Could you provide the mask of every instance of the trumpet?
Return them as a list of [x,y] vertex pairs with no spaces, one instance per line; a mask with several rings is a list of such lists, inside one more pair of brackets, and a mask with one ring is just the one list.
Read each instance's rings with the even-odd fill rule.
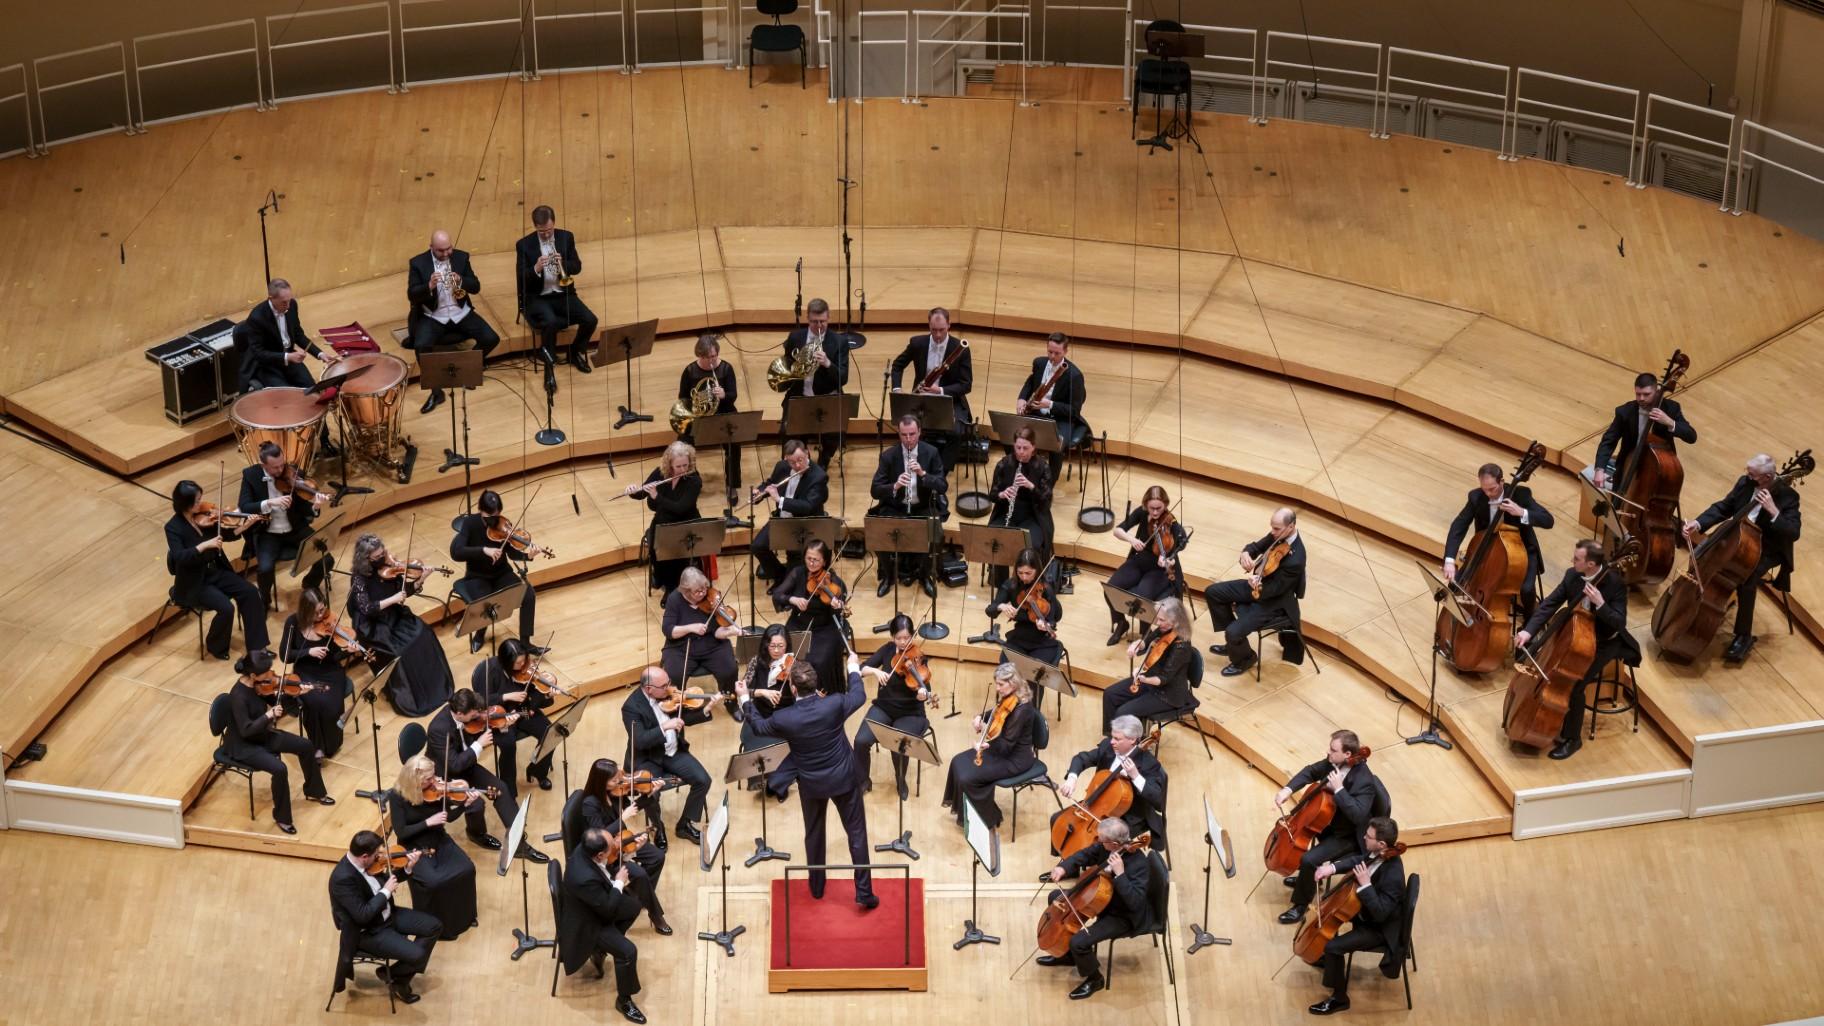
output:
[[443,282],[448,286],[453,302],[461,302],[466,299],[467,293],[461,282],[461,278],[452,268],[437,272],[443,278]]
[[717,400],[713,394],[716,379],[707,376],[691,389],[688,400],[681,398],[675,401],[669,412],[669,422],[674,432],[681,436],[688,432],[693,420],[713,413],[717,405]]

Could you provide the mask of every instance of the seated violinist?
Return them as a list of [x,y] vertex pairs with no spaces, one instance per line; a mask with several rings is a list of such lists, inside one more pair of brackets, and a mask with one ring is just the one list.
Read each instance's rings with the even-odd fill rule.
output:
[[174,578],[170,593],[171,602],[186,608],[213,612],[206,639],[207,652],[215,659],[228,660],[237,607],[240,613],[248,652],[267,648],[270,640],[259,590],[234,571],[224,553],[225,538],[242,534],[247,527],[242,523],[227,524],[213,503],[204,500],[201,487],[195,481],[183,480],[174,487],[171,500],[174,514],[163,526],[167,547],[166,567]]
[[973,807],[985,826],[992,830],[1000,826],[1003,818],[995,797],[995,783],[1028,771],[1036,760],[1035,737],[1040,716],[1029,685],[1018,674],[1012,663],[1001,663],[994,671],[992,705],[973,719],[971,729],[972,746],[955,754],[950,762],[942,804],[951,809],[959,826],[966,827],[965,800]]
[[[713,704],[703,701],[697,709],[674,693],[673,680],[662,666],[648,666],[641,672],[640,687],[627,696],[620,714],[629,739],[629,763],[634,771],[647,770],[656,776],[676,776],[689,788],[676,828],[677,835],[700,845],[701,833],[695,825],[704,818],[711,776],[692,753],[685,732],[687,726],[708,722],[713,716]],[[654,794],[639,801],[662,846],[668,842],[659,810],[659,796]]]
[[[853,744],[862,791],[872,791],[871,754],[878,741],[869,724],[877,723],[913,736],[923,736],[930,728],[925,706],[936,699],[930,688],[929,670],[920,657],[906,656],[916,648],[917,638],[911,618],[904,614],[896,614],[888,625],[891,641],[881,646],[862,666],[861,673],[877,682],[876,695],[855,735]],[[909,794],[907,779],[910,756],[893,753],[891,757],[898,796],[903,802]]]
[[731,712],[736,711],[733,696],[737,665],[731,640],[744,632],[736,620],[739,611],[723,594],[713,589],[707,577],[696,567],[687,567],[681,573],[678,586],[666,597],[660,630],[665,640],[659,663],[672,680],[683,682],[706,672],[715,679],[718,690],[728,697]]
[[[504,521],[502,500],[498,493],[490,489],[482,492],[477,501],[477,512],[460,518],[449,550],[451,558],[465,563],[465,573],[454,585],[455,593],[468,604],[524,580],[525,588],[518,615],[518,635],[538,656],[547,650],[535,644],[536,592],[525,573],[525,565],[532,557],[549,551],[534,545],[523,551],[504,540],[497,542],[490,538],[490,530],[499,531]],[[470,638],[470,653],[478,653],[487,641],[487,631],[477,629]]]
[[1335,812],[1314,843],[1302,856],[1298,873],[1285,881],[1292,889],[1291,906],[1277,918],[1280,923],[1290,925],[1301,923],[1316,892],[1316,870],[1327,861],[1366,850],[1364,839],[1368,824],[1374,817],[1391,815],[1391,801],[1384,787],[1368,766],[1365,750],[1352,730],[1338,730],[1332,733],[1325,757],[1301,769],[1274,797],[1274,805],[1280,812],[1296,791],[1318,782],[1333,795]]
[[1153,850],[1165,851],[1165,824],[1168,776],[1159,760],[1141,744],[1145,731],[1139,718],[1123,715],[1115,718],[1105,739],[1093,748],[1079,753],[1072,758],[1067,775],[1056,787],[1063,801],[1087,801],[1095,797],[1091,782],[1097,772],[1106,771],[1127,782],[1133,793],[1132,803],[1120,817],[1127,825],[1131,834],[1151,832]]
[[[312,743],[300,735],[275,727],[284,713],[277,694],[271,653],[263,649],[250,652],[235,663],[236,682],[227,693],[230,720],[222,736],[226,755],[235,761],[271,775],[273,814],[279,829],[288,835],[298,833],[292,821],[289,775],[279,755],[290,754],[297,760],[303,779],[303,792],[307,800],[330,807],[336,803],[327,793]],[[266,687],[275,690],[271,699],[260,693]]]
[[[554,704],[554,692],[562,689],[552,675],[549,690],[538,687],[536,674],[551,674],[538,666],[531,646],[520,638],[509,638],[501,643],[494,658],[482,661],[472,670],[471,686],[481,697],[484,704],[501,706],[514,720],[496,740],[499,772],[504,781],[516,782],[517,742],[528,738],[541,745],[552,725],[544,710]],[[550,773],[555,751],[527,766],[526,780],[537,783],[541,790],[551,790]]]
[[358,638],[373,650],[381,663],[397,661],[386,695],[400,713],[411,718],[432,713],[449,700],[454,687],[450,665],[434,633],[408,606],[409,599],[423,590],[425,575],[431,571],[414,562],[394,559],[377,534],[363,534],[355,541],[346,607]]
[[[768,625],[763,635],[763,650],[756,654],[743,679],[752,696],[750,707],[765,717],[794,703],[796,696],[788,678],[796,659],[790,651],[790,636],[784,624]],[[795,761],[788,753],[779,766],[765,777],[766,790],[778,801],[784,802],[797,776]],[[743,715],[739,749],[744,752],[755,751],[775,743],[761,736],[755,724]],[[760,780],[749,780],[749,790],[758,789]]]
[[[395,788],[386,794],[386,807],[399,845],[421,854],[409,878],[414,910],[434,916],[443,925],[439,940],[455,940],[477,922],[476,866],[470,857],[445,830],[452,816],[463,814],[465,803],[452,803],[441,795],[434,801],[425,796],[438,793],[434,763],[422,753],[404,761]],[[470,792],[467,805],[479,809],[483,798],[480,792]]]
[[844,619],[848,595],[846,584],[831,566],[832,554],[830,546],[816,538],[805,547],[802,563],[791,568],[783,579],[770,593],[775,611],[791,610],[785,625],[793,633],[808,631],[811,636],[808,658],[821,685],[835,691],[841,690],[843,660],[848,650],[848,626]]
[[[342,990],[353,971],[351,958],[357,951],[390,959],[386,978],[394,996],[408,1005],[420,1000],[411,987],[411,978],[425,971],[443,927],[432,915],[394,904],[393,898],[400,876],[387,868],[375,875],[375,863],[387,858],[384,839],[374,831],[362,830],[352,836],[346,858],[338,861],[328,880],[333,918],[341,936],[334,991]],[[419,857],[409,857],[404,871],[408,876],[415,870]]]
[[353,685],[342,663],[348,653],[319,628],[325,620],[323,601],[314,589],[307,587],[299,593],[297,612],[287,616],[281,631],[279,650],[280,659],[303,683],[305,690],[296,700],[287,697],[287,711],[297,715],[305,735],[316,747],[316,756],[320,759],[335,755],[343,743],[343,711]]
[[626,813],[633,803],[629,778],[612,759],[599,758],[594,761],[584,786],[565,807],[566,820],[563,826],[563,839],[566,849],[574,849],[586,829],[598,829],[623,839],[632,847],[631,859],[626,863],[629,873],[629,887],[647,913],[653,929],[661,936],[671,936],[674,931],[667,921],[658,894],[659,883],[666,861],[667,848],[648,842],[651,831],[632,832],[626,821]]
[[1621,658],[1629,667],[1640,665],[1641,648],[1627,629],[1627,585],[1624,573],[1603,573],[1607,557],[1601,543],[1588,539],[1577,542],[1570,565],[1557,587],[1545,597],[1514,639],[1516,651],[1523,649],[1552,622],[1555,613],[1582,605],[1590,610],[1594,621],[1596,648],[1585,674],[1571,689],[1558,743],[1549,754],[1555,760],[1567,759],[1580,748],[1588,683],[1598,679],[1611,662]]
[[641,911],[638,902],[630,892],[630,871],[618,837],[600,829],[587,829],[580,845],[569,853],[570,861],[563,880],[562,918],[558,925],[565,972],[573,974],[592,961],[600,972],[605,958],[613,958],[617,995],[613,1006],[627,1021],[643,1025],[647,1020],[632,998],[641,988],[638,973],[638,947],[625,935]]
[[[248,544],[256,560],[258,586],[263,603],[268,609],[276,608],[274,594],[277,563],[294,559],[305,539],[311,534],[310,525],[331,497],[328,491],[316,490],[303,480],[300,469],[288,464],[278,444],[263,441],[257,451],[258,463],[243,469],[237,507],[244,514],[264,516],[247,532]],[[334,569],[333,556],[326,554],[312,563],[302,583],[304,588],[319,588],[324,577]]]
[[1729,493],[1683,525],[1685,535],[1696,547],[1697,535],[1745,512],[1745,521],[1759,527],[1762,543],[1761,558],[1736,591],[1737,602],[1732,642],[1725,654],[1725,662],[1741,664],[1755,642],[1753,615],[1760,583],[1769,571],[1778,570],[1773,586],[1783,590],[1789,587],[1793,564],[1793,547],[1801,532],[1800,494],[1789,484],[1776,480],[1777,470],[1774,460],[1768,454],[1758,454],[1747,462],[1744,475],[1735,482]]
[[1383,950],[1380,971],[1389,979],[1397,978],[1405,957],[1401,929],[1406,911],[1407,880],[1400,855],[1391,848],[1398,840],[1398,825],[1391,819],[1381,815],[1370,820],[1364,835],[1364,852],[1322,864],[1315,873],[1317,881],[1346,874],[1350,877],[1340,884],[1356,889],[1361,908],[1351,921],[1351,929],[1325,942],[1321,964],[1325,985],[1331,988],[1332,994],[1307,1009],[1316,1016],[1333,1014],[1349,1009],[1347,960],[1350,952]]
[[[1119,818],[1105,818],[1098,824],[1098,843],[1087,846],[1052,869],[1047,878],[1054,882],[1078,877],[1093,869],[1105,867],[1113,885],[1114,897],[1093,922],[1070,937],[1068,955],[1042,954],[1036,960],[1040,966],[1074,965],[1083,981],[1068,994],[1072,1000],[1086,999],[1107,986],[1096,951],[1103,941],[1148,933],[1155,928],[1155,917],[1148,893],[1152,867],[1149,855],[1143,849],[1121,854],[1131,837],[1127,824]],[[1062,892],[1053,890],[1048,900],[1055,902],[1065,898]]]
[[1063,658],[1064,648],[1057,638],[1056,628],[1063,611],[1057,595],[1050,585],[1039,580],[1039,575],[1044,568],[1040,553],[1031,547],[1019,552],[1012,576],[1001,582],[986,612],[991,620],[997,620],[1004,612],[1012,615],[1013,627],[1002,643],[1004,647],[1055,666]]
[[1174,719],[1194,709],[1198,703],[1190,692],[1189,674],[1195,653],[1192,627],[1183,602],[1177,599],[1166,599],[1157,603],[1155,623],[1127,649],[1130,657],[1140,661],[1134,675],[1107,686],[1102,693],[1102,729],[1106,734],[1117,716],[1128,715],[1144,720],[1150,717]]
[[[1299,622],[1299,600],[1304,597],[1306,585],[1306,552],[1297,530],[1296,511],[1284,506],[1271,515],[1268,535],[1243,547],[1239,562],[1248,575],[1239,579],[1216,582],[1204,590],[1214,628],[1224,631],[1225,641],[1209,646],[1212,654],[1229,656],[1229,663],[1222,671],[1223,676],[1238,676],[1252,667],[1257,657],[1248,638],[1259,626],[1285,620],[1295,632]],[[1303,662],[1303,650],[1289,633],[1281,636],[1288,661]],[[1285,547],[1277,559],[1273,553]]]
[[[489,724],[490,709],[475,691],[464,687],[454,693],[447,707],[433,716],[427,726],[425,753],[432,761],[438,778],[446,782],[462,781],[485,792],[492,792],[492,804],[504,828],[509,830],[517,812],[512,787],[484,765],[484,755],[502,739]],[[503,842],[487,833],[484,807],[477,802],[464,808],[468,840],[487,850],[500,850]],[[517,855],[538,863],[548,862],[549,858],[522,839]],[[511,727],[509,723],[501,728],[503,733]]]

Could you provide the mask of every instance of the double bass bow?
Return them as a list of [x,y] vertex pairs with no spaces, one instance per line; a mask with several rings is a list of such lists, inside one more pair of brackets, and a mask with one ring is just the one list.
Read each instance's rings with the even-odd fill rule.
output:
[[[1469,619],[1461,624],[1447,611],[1440,611],[1436,627],[1436,645],[1448,663],[1460,673],[1484,673],[1496,669],[1506,657],[1513,636],[1513,602],[1524,586],[1530,560],[1519,529],[1506,523],[1498,508],[1489,525],[1471,539],[1464,559],[1458,566],[1454,585]],[[1547,451],[1540,442],[1532,441],[1509,479],[1502,486],[1501,501],[1506,501],[1543,463]],[[1443,591],[1434,597],[1443,601]]]
[[[1290,876],[1299,872],[1301,858],[1310,849],[1333,820],[1337,810],[1334,795],[1320,778],[1312,782],[1298,798],[1290,812],[1282,814],[1271,829],[1263,849],[1263,860],[1269,871],[1282,876]],[[1345,771],[1369,759],[1372,749],[1364,745],[1349,755],[1343,765],[1334,768]]]
[[[1649,419],[1636,445],[1610,485],[1610,491],[1619,498],[1619,503],[1600,502],[1591,507],[1605,535],[1608,514],[1612,511],[1627,537],[1641,540],[1640,557],[1625,570],[1630,585],[1663,581],[1672,571],[1682,525],[1676,514],[1684,473],[1671,438],[1660,434]],[[1666,396],[1676,389],[1690,365],[1689,357],[1675,349],[1658,384],[1658,394],[1651,409],[1659,409]],[[1621,539],[1599,537],[1607,549],[1618,549]]]
[[[1504,710],[1504,731],[1510,740],[1539,748],[1550,747],[1559,735],[1568,711],[1570,692],[1589,669],[1596,650],[1595,620],[1585,598],[1560,608],[1525,648],[1516,650],[1516,671],[1508,686]],[[1597,584],[1611,572],[1625,573],[1641,559],[1642,543],[1637,537],[1623,540],[1621,550],[1609,558],[1589,583]]]

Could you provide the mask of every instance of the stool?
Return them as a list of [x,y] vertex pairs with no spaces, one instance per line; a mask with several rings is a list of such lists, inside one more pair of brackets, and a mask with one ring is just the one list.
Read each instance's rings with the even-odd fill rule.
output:
[[[1617,659],[1609,662],[1597,679],[1590,683],[1593,690],[1588,705],[1590,720],[1588,737],[1592,741],[1596,736],[1598,723],[1601,715],[1631,714],[1633,732],[1638,732],[1639,716],[1638,692],[1634,669],[1621,660]],[[1605,686],[1608,694],[1605,700]]]

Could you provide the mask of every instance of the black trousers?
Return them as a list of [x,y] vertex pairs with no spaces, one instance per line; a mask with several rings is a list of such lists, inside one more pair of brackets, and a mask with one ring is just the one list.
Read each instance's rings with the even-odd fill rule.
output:
[[[872,751],[878,740],[868,724],[879,723],[914,736],[923,736],[930,728],[929,721],[922,711],[916,714],[894,717],[876,703],[871,704],[854,738],[853,746],[861,780],[870,778]],[[891,757],[896,781],[904,781],[911,757],[893,753]],[[895,683],[887,683],[885,687],[900,687]]]
[[[694,824],[703,821],[711,779],[709,774],[698,760],[687,751],[680,751],[677,755],[668,757],[661,753],[655,756],[643,755],[636,757],[634,771],[649,769],[656,775],[678,776],[687,785],[687,796],[678,822]],[[659,816],[659,794],[640,799],[640,806],[655,823]]]
[[637,850],[626,863],[629,875],[628,885],[639,901],[642,908],[651,916],[663,916],[664,911],[658,895],[658,880],[664,866],[666,851],[655,844],[647,843]]
[[1012,760],[984,753],[982,765],[975,765],[973,749],[967,749],[953,756],[949,766],[943,801],[950,805],[959,823],[965,822],[962,801],[966,799],[973,805],[986,826],[996,830],[1004,818],[994,796],[996,782],[1023,772],[1032,766],[1034,758],[1029,752],[1024,760]]
[[1779,566],[1777,559],[1765,554],[1755,569],[1738,588],[1736,595],[1737,603],[1733,632],[1735,636],[1752,636],[1754,632],[1753,614],[1762,577],[1770,570]]
[[417,316],[410,335],[411,348],[419,354],[453,347],[472,339],[485,360],[499,344],[500,337],[482,316],[471,307],[470,312],[458,321],[446,325],[427,315]]
[[[1085,978],[1095,978],[1102,976],[1099,959],[1096,952],[1099,945],[1108,940],[1131,936],[1134,932],[1133,924],[1124,916],[1117,913],[1106,912],[1092,921],[1089,926],[1072,936],[1069,945],[1069,954],[1079,975]],[[1056,900],[1062,896],[1062,892],[1054,890],[1048,900]]]
[[[869,863],[870,855],[867,837],[865,808],[859,786],[832,797],[810,797],[801,787],[799,793],[806,834],[806,863],[813,865],[824,865],[827,860],[826,818],[829,804],[834,803],[847,836],[850,864],[863,865]],[[858,898],[872,895],[871,870],[855,870],[855,892]],[[822,898],[826,884],[826,872],[820,869],[810,870],[808,882],[813,897]]]
[[594,940],[595,957],[607,956],[613,960],[617,992],[617,999],[629,999],[641,990],[637,966],[638,948],[625,934],[637,918],[637,914],[613,924],[599,927]]
[[[724,461],[725,489],[740,489],[742,482],[742,466],[739,445],[723,445]],[[697,443],[691,431],[680,436],[680,440],[695,447]]]
[[[474,787],[484,789],[497,788],[500,794],[491,802],[504,829],[509,831],[517,812],[514,789],[511,783],[478,764],[455,776],[466,781]],[[485,810],[487,801],[469,803],[464,814],[466,829],[471,836],[481,836],[487,833]],[[497,733],[493,748],[507,758],[506,749],[510,745],[509,737]],[[484,751],[483,759],[488,758]]]
[[539,335],[542,347],[550,353],[555,353],[557,336],[563,328],[574,325],[578,328],[573,345],[573,351],[581,352],[587,350],[598,325],[597,317],[576,294],[565,291],[545,295],[527,296],[524,307],[524,313],[529,326]]
[[1314,874],[1317,868],[1326,862],[1357,853],[1357,843],[1352,834],[1344,833],[1322,837],[1301,857],[1299,870],[1292,891],[1291,904],[1297,906],[1309,905],[1316,895],[1317,885]]
[[662,649],[660,664],[676,686],[683,688],[691,676],[704,673],[712,675],[721,694],[733,695],[738,669],[730,640],[715,641],[709,637],[691,638],[688,666],[682,642],[675,646],[668,645]]
[[1576,739],[1581,732],[1586,718],[1588,685],[1600,678],[1609,665],[1623,656],[1619,645],[1599,643],[1594,656],[1582,680],[1573,686],[1568,698],[1566,715],[1559,736],[1561,740]]
[[1323,979],[1325,986],[1330,987],[1336,996],[1346,996],[1348,987],[1347,956],[1353,952],[1384,948],[1386,944],[1385,935],[1377,928],[1357,923],[1348,931],[1333,938],[1326,943],[1322,957]]
[[[252,539],[256,561],[258,589],[264,605],[270,609],[273,605],[277,566],[282,561],[288,562],[297,556],[302,543],[309,535],[309,531],[299,531],[295,528],[283,534],[260,530]],[[302,579],[302,587],[317,590],[326,576],[334,567],[333,556],[326,554],[313,564]]]
[[[753,538],[750,549],[757,566],[774,579],[781,577],[785,571],[785,566],[775,554],[770,536],[771,518],[767,523],[761,526]],[[801,551],[789,551],[787,555],[790,562],[794,564],[801,559]]]
[[1225,632],[1225,648],[1230,662],[1235,665],[1250,666],[1256,657],[1250,642],[1253,631],[1279,614],[1253,601],[1251,587],[1246,580],[1238,579],[1218,582],[1205,589],[1204,596],[1209,608],[1213,627]]
[[[1156,601],[1177,594],[1178,586],[1168,577],[1165,569],[1157,565],[1157,557],[1150,552],[1137,553],[1125,561],[1110,577],[1108,583],[1115,587],[1151,601]],[[1126,615],[1109,602],[1112,623],[1119,624],[1126,620]]]
[[244,578],[229,572],[214,570],[207,573],[196,600],[196,605],[213,613],[207,632],[205,646],[210,654],[219,659],[228,659],[236,609],[240,613],[247,650],[264,649],[271,645],[266,622],[266,611],[258,589]]
[[[499,775],[515,787],[514,796],[517,799],[517,742],[523,739],[532,739],[535,744],[542,743],[551,728],[551,723],[542,710],[522,709],[521,716],[505,734],[496,733],[496,746],[499,751]],[[528,765],[525,776],[530,780],[547,779],[556,753],[555,748],[551,754]]]
[[377,930],[360,934],[355,946],[359,951],[393,960],[389,975],[395,985],[406,985],[412,977],[425,971],[443,926],[435,917],[410,908],[395,907],[386,924]]
[[271,776],[272,794],[275,822],[293,823],[288,771],[279,755],[290,754],[296,758],[304,779],[304,793],[307,798],[321,797],[327,793],[315,755],[316,746],[306,738],[290,732],[274,730],[270,732],[262,748],[243,749],[236,757],[240,761]]
[[[501,590],[519,581],[519,576],[507,563],[507,558],[503,555],[498,573],[488,576],[469,575],[459,579],[453,590],[468,604]],[[529,642],[533,641],[536,621],[536,590],[527,580],[518,615],[518,629],[519,637]]]
[[1162,687],[1141,685],[1137,695],[1128,690],[1132,683],[1131,677],[1123,679],[1105,688],[1102,694],[1102,731],[1106,735],[1114,718],[1123,715],[1131,715],[1143,719],[1151,715],[1172,713],[1180,708],[1168,700]]
[[[798,776],[798,772],[793,757],[788,753],[774,771],[766,775],[765,787],[768,794],[782,800],[790,791]],[[740,751],[751,752],[779,743],[777,739],[760,737],[753,725],[754,720],[750,717],[743,721],[740,734]]]

